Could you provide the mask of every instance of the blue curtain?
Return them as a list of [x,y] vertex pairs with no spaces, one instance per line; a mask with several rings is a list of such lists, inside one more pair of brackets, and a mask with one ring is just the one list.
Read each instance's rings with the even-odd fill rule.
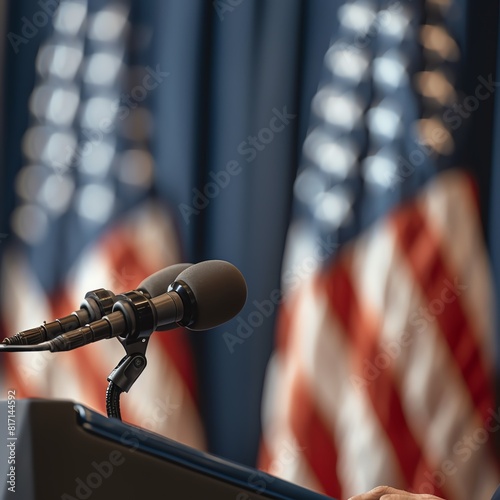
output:
[[[156,164],[154,192],[174,213],[185,260],[226,259],[238,266],[247,279],[249,293],[246,306],[237,319],[209,333],[190,335],[197,362],[201,409],[211,451],[243,463],[254,464],[259,443],[261,394],[266,365],[272,350],[276,308],[268,306],[272,291],[280,288],[280,268],[290,214],[292,189],[303,139],[308,128],[310,101],[319,81],[323,56],[337,24],[336,12],[341,2],[322,0],[132,0],[130,21],[147,40],[147,48],[136,62],[169,74],[151,97],[154,116],[153,150]],[[50,23],[16,52],[6,43],[3,126],[2,179],[0,202],[0,233],[10,234],[8,218],[15,205],[14,178],[22,163],[20,141],[28,123],[27,104],[34,82],[34,66],[38,47],[50,31]],[[499,167],[500,105],[496,99],[495,108],[488,106],[475,117],[476,124],[471,141],[476,162],[484,220],[488,229],[496,282],[500,281],[500,182]],[[470,17],[464,32],[469,50],[467,55],[473,77],[496,70],[498,7],[495,2],[469,3]],[[38,0],[15,0],[8,3],[8,32],[21,33],[24,17],[30,19],[40,8]],[[94,8],[107,0],[90,0]]]
[[[192,336],[199,372],[201,406],[212,452],[246,463],[254,464],[259,443],[261,394],[266,365],[273,346],[275,310],[269,307],[263,311],[272,291],[280,287],[280,267],[289,217],[292,188],[302,141],[308,122],[310,97],[316,88],[324,53],[336,21],[336,4],[325,0],[309,2],[290,0],[227,2],[180,2],[160,1],[153,12],[156,25],[152,61],[172,71],[172,79],[157,97],[157,131],[158,191],[176,208],[182,207],[180,229],[184,236],[187,259],[195,260],[219,258],[229,260],[239,267],[247,279],[249,294],[246,306],[237,319],[208,334]],[[232,343],[237,332],[244,334],[244,343]],[[271,122],[278,131],[269,133]]]

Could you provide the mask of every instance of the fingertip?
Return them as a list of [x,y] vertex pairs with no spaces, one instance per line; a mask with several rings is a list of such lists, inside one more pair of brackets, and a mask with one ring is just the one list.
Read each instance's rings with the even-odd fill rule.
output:
[[348,500],[380,500],[382,497],[382,495],[386,495],[392,493],[396,490],[388,486],[377,486],[368,492],[350,497]]

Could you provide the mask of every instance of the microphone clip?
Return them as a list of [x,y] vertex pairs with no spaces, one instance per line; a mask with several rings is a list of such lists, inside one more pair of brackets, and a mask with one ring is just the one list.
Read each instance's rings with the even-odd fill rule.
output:
[[129,354],[123,358],[106,379],[116,385],[121,392],[128,392],[137,379],[141,375],[147,364],[147,361],[144,353],[137,352],[135,353]]
[[[117,336],[126,351],[126,355],[120,361],[107,378],[109,383],[106,395],[106,408],[108,416],[121,419],[120,402],[120,396],[122,392],[128,392],[147,366],[147,360],[145,355],[150,336],[155,330],[157,323],[157,319],[154,308],[148,298],[140,292],[132,291],[115,297],[118,299],[113,306],[113,312],[120,311],[124,316],[127,326],[127,331],[132,333],[125,336]],[[141,325],[140,329],[135,327]]]
[[120,396],[122,392],[128,392],[133,385],[145,369],[147,364],[147,360],[145,354],[149,340],[149,337],[131,338],[126,338],[118,337],[118,339],[123,346],[127,354],[120,361],[107,378],[109,384],[106,393],[106,411],[109,418],[117,418],[121,421]]
[[112,312],[120,311],[123,315],[125,319],[128,333],[126,338],[131,340],[142,339],[149,339],[150,335],[155,331],[158,320],[155,308],[150,299],[143,294],[137,291],[132,291],[116,296],[117,301],[113,304]]

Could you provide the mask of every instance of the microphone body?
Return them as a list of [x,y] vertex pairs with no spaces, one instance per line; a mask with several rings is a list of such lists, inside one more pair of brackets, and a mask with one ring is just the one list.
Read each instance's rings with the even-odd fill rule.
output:
[[206,261],[191,266],[184,270],[168,288],[168,292],[155,297],[150,298],[143,293],[136,291],[129,292],[118,296],[111,313],[98,320],[78,329],[61,335],[44,343],[51,352],[71,350],[99,340],[117,337],[133,340],[147,339],[153,331],[178,325],[193,330],[204,330],[212,328],[233,318],[242,308],[246,300],[247,290],[244,278],[236,267],[226,261]]
[[119,296],[113,312],[99,320],[67,333],[62,334],[48,342],[53,352],[71,350],[97,341],[115,337],[138,338],[145,338],[158,328],[168,326],[177,326],[176,322],[182,319],[183,307],[178,295],[167,293],[149,300],[146,296],[133,292]]
[[[3,340],[4,345],[35,345],[55,338],[60,335],[77,329],[92,322],[96,322],[113,311],[113,307],[119,298],[111,291],[101,288],[88,292],[79,309],[69,315],[41,325],[37,327],[20,332]],[[182,263],[169,266],[151,275],[139,284],[138,289],[149,297],[153,297],[165,293],[170,283],[172,283],[180,273],[193,264],[187,263]]]
[[10,337],[4,339],[3,343],[9,345],[34,345],[54,338],[66,332],[73,330],[90,322],[101,318],[112,311],[112,308],[116,300],[113,292],[101,288],[91,291],[86,294],[85,299],[82,303],[79,310],[75,311],[69,315],[55,320],[51,322],[45,322],[40,326],[20,332]]

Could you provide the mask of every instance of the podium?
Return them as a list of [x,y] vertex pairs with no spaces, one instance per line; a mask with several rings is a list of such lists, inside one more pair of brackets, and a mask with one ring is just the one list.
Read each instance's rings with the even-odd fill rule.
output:
[[158,435],[104,416],[73,401],[26,400],[0,401],[0,476],[2,483],[0,487],[0,500],[16,498],[23,500],[116,500],[120,499],[175,500],[251,500],[266,499],[295,500],[328,500],[326,497],[256,470],[194,449]]

